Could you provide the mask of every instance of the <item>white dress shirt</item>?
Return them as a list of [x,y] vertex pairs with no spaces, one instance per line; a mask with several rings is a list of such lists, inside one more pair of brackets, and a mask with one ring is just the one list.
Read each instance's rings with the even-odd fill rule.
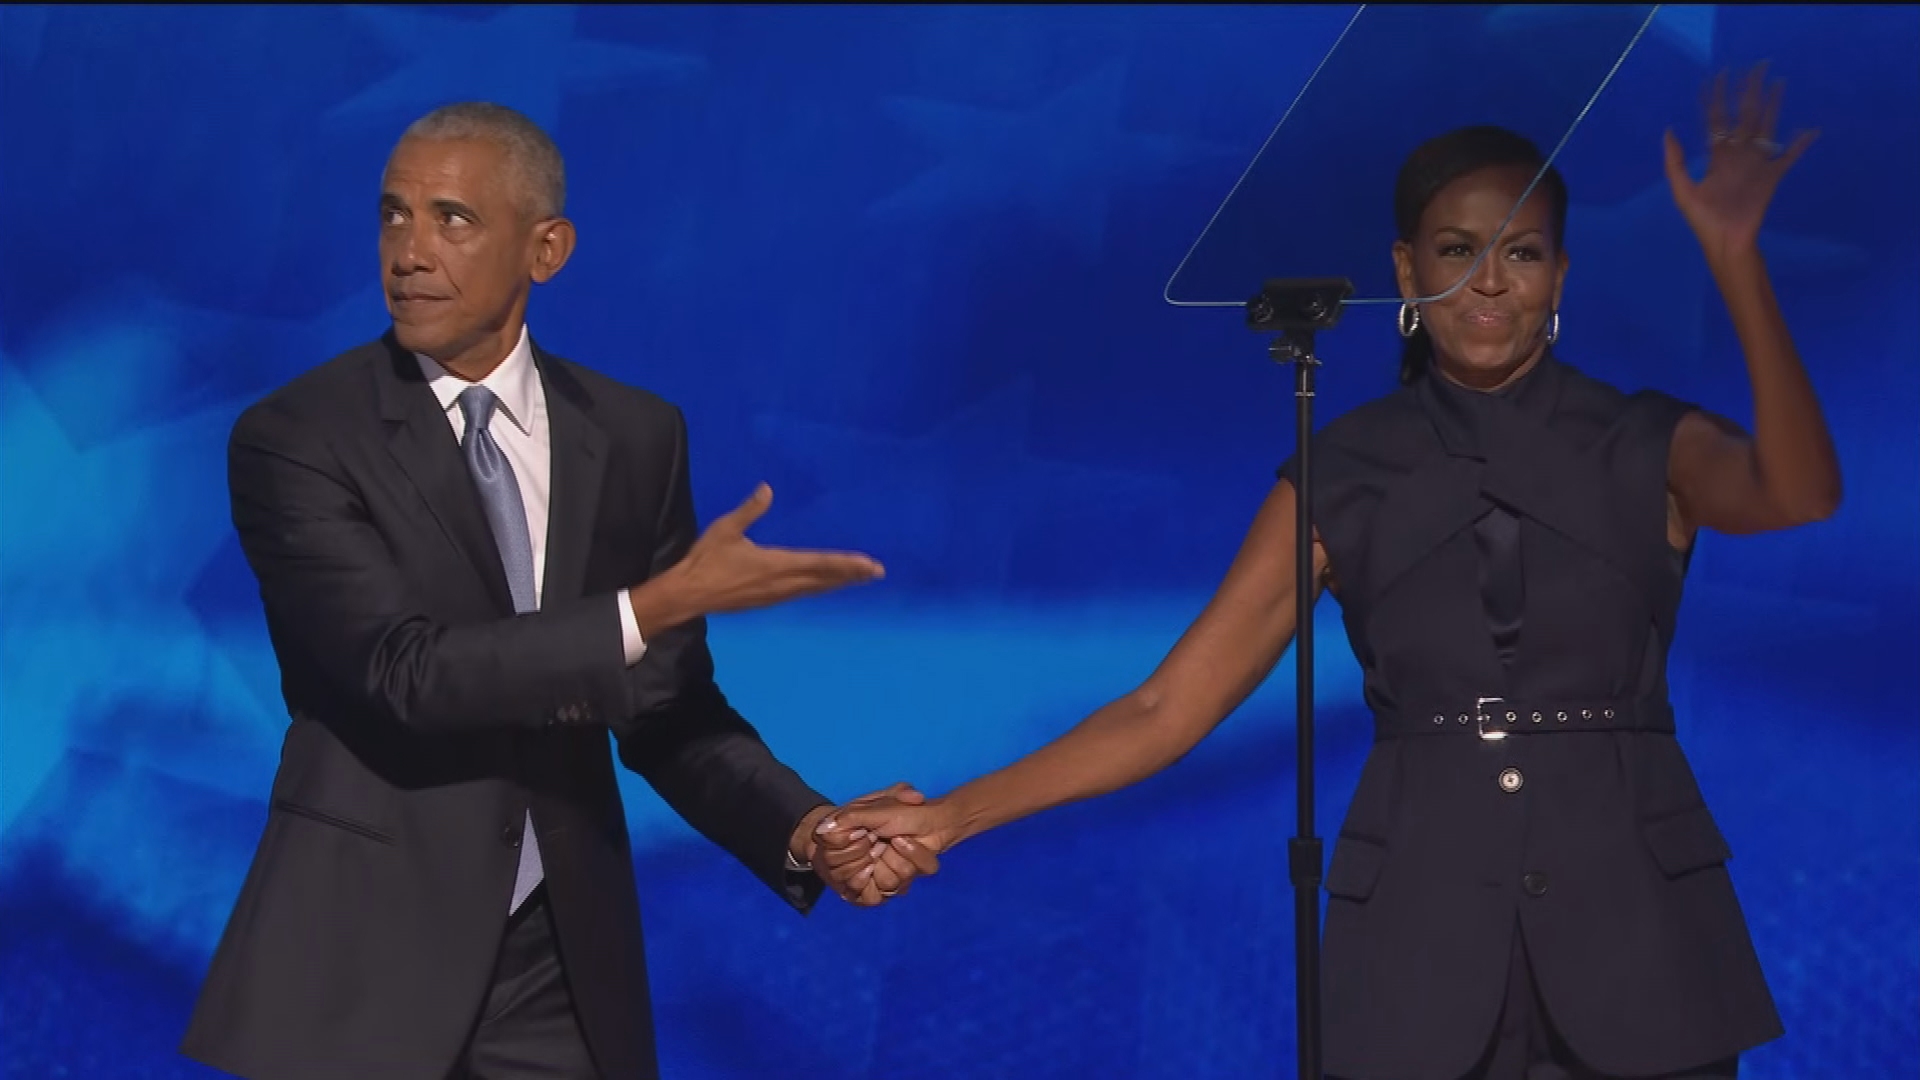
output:
[[[551,450],[550,425],[544,388],[532,358],[529,332],[524,324],[517,344],[501,364],[479,382],[499,399],[487,428],[509,462],[517,483],[530,532],[536,609],[543,596],[551,486]],[[449,372],[429,357],[414,353],[457,438],[464,441],[466,420],[458,404],[458,396],[470,383]],[[633,666],[644,655],[645,647],[628,595],[624,590],[616,596],[626,663]]]
[[[530,536],[533,565],[535,607],[539,609],[543,593],[551,488],[551,450],[550,425],[544,388],[532,358],[529,331],[523,323],[517,344],[501,364],[479,382],[493,392],[498,401],[487,428],[511,466],[521,497]],[[424,355],[414,353],[458,440],[465,440],[466,418],[458,403],[459,394],[471,384]],[[646,649],[628,593],[623,590],[616,596],[625,660],[629,667],[639,661]],[[540,857],[529,809],[524,822],[522,862]]]

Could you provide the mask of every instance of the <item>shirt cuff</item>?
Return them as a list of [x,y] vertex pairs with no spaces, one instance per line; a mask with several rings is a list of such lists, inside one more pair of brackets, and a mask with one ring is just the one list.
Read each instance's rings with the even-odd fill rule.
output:
[[623,589],[616,597],[621,625],[623,650],[626,665],[630,667],[635,664],[644,656],[647,646],[642,637],[632,606],[631,592]]

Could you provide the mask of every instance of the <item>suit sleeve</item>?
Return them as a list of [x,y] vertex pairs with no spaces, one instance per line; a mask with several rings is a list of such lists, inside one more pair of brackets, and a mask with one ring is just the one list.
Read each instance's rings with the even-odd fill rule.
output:
[[325,439],[270,402],[248,409],[236,423],[229,443],[229,482],[232,516],[244,553],[258,580],[275,647],[299,656],[299,667],[319,673],[327,691],[404,727],[431,732],[570,724],[600,725],[631,712],[632,702],[617,606],[604,595],[534,613],[473,624],[449,625],[428,616]]
[[[774,756],[753,727],[726,701],[716,684],[702,618],[651,635],[644,658],[631,669],[634,708],[632,724],[615,726],[621,760],[644,779],[695,829],[739,860],[792,905],[805,912],[818,898],[824,886],[813,873],[795,874],[785,869],[789,838],[806,813],[829,802]],[[650,571],[657,575],[679,562],[698,536],[691,492],[684,421],[676,409],[673,461]]]

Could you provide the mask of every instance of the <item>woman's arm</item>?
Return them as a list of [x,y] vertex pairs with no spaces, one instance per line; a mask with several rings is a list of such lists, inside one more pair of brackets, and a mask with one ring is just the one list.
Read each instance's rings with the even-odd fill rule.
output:
[[1666,166],[1675,201],[1701,245],[1743,349],[1752,387],[1755,431],[1750,439],[1728,420],[1702,413],[1689,414],[1677,425],[1671,445],[1668,482],[1673,511],[1670,523],[1683,541],[1701,526],[1729,533],[1750,533],[1785,528],[1828,517],[1842,498],[1840,471],[1826,424],[1775,297],[1757,242],[1764,216],[1780,180],[1813,141],[1813,132],[1802,133],[1786,148],[1773,141],[1781,104],[1780,89],[1766,87],[1763,65],[1750,74],[1735,111],[1729,112],[1724,76],[1708,97],[1709,158],[1705,175],[1697,182],[1689,175],[1680,143],[1670,131],[1666,137]]
[[1705,527],[1728,533],[1752,533],[1786,528],[1827,518],[1839,507],[1842,485],[1838,462],[1824,416],[1773,293],[1764,261],[1756,248],[1742,248],[1710,256],[1710,264],[1745,355],[1752,392],[1755,431],[1751,437],[1723,418],[1700,412],[1687,414],[1675,428],[1669,464],[1669,483],[1683,534]]
[[[1093,713],[1059,738],[1010,765],[919,806],[881,805],[843,813],[825,823],[822,830],[865,830],[881,837],[913,836],[937,852],[987,830],[1059,805],[1111,792],[1153,775],[1181,758],[1248,697],[1278,661],[1295,633],[1295,491],[1284,479],[1267,496],[1239,552],[1211,601],[1149,678],[1136,689]],[[1315,581],[1325,581],[1325,550],[1315,544]]]

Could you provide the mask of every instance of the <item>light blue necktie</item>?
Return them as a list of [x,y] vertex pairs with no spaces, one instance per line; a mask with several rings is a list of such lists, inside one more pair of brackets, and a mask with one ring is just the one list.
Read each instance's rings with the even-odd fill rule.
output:
[[[491,389],[475,384],[462,391],[457,401],[466,419],[466,433],[462,443],[463,454],[475,482],[502,561],[516,613],[537,611],[533,553],[530,534],[521,493],[511,466],[487,428],[498,402]],[[543,868],[529,811],[526,817],[510,911],[516,911],[543,878]]]

